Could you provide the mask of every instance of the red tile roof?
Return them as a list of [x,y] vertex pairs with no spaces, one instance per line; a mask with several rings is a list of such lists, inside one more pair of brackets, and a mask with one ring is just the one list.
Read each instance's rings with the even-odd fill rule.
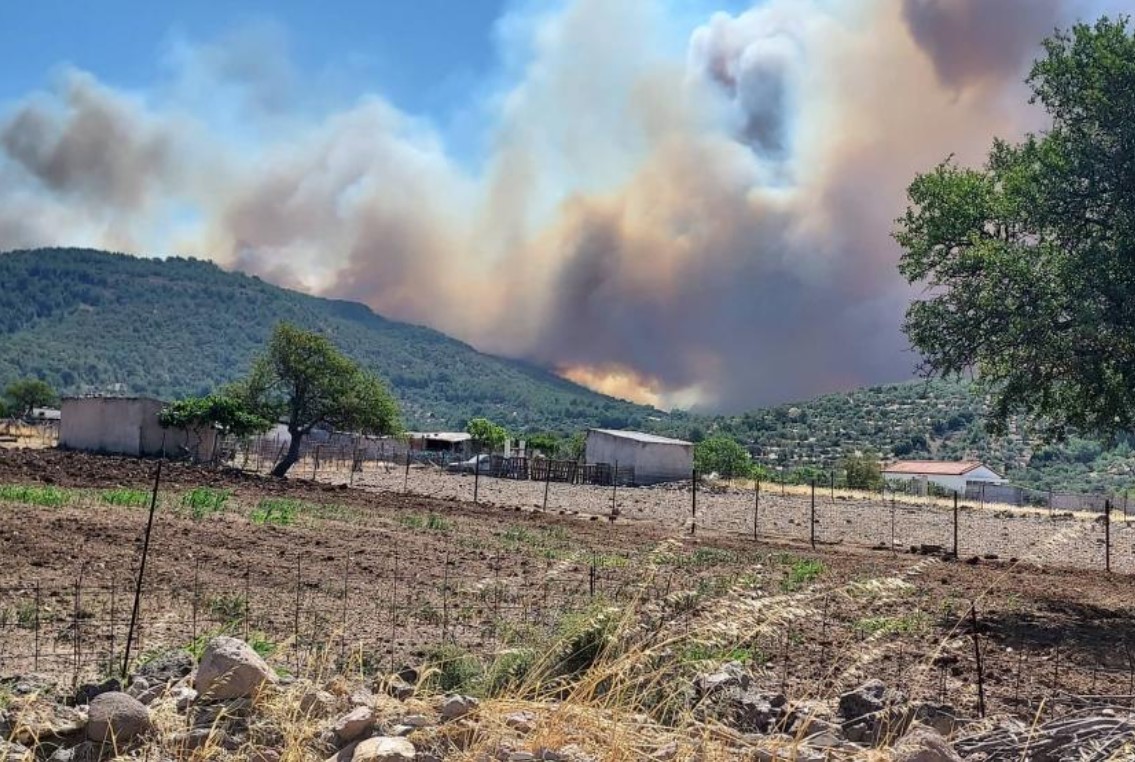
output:
[[923,475],[963,475],[982,466],[980,461],[900,461],[887,466],[883,469],[884,473]]

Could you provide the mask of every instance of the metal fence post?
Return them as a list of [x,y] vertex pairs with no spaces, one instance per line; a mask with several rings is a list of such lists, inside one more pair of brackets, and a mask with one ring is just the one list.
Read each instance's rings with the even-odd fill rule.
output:
[[815,531],[816,517],[815,486],[815,481],[814,477],[811,481],[811,496],[810,519],[810,543],[812,548],[814,549],[816,545]]
[[954,493],[953,508],[953,555],[956,560],[959,555],[958,533],[959,519],[958,492],[955,489]]
[[479,485],[480,463],[481,463],[480,454],[475,457],[473,466],[474,472],[474,488],[473,501],[476,505],[479,501]]
[[612,475],[612,489],[611,518],[618,516],[617,499],[618,465],[617,459],[614,463],[614,467]]
[[1111,572],[1110,554],[1111,548],[1111,503],[1110,499],[1105,499],[1104,511],[1105,519],[1104,523],[1105,527],[1105,570]]
[[761,482],[759,478],[755,480],[754,505],[753,540],[758,539],[758,525],[759,513],[760,491]]
[[546,512],[548,504],[550,486],[551,464],[551,460],[545,460],[545,486],[543,500],[543,511]]
[[158,495],[163,460],[159,460],[156,469],[149,514],[144,536],[142,555],[137,579],[130,623],[127,636],[121,671],[124,680],[128,676],[129,660],[140,610],[140,601],[147,557]]
[[410,447],[406,452],[406,459],[404,479],[404,483],[403,494],[408,494],[408,482],[410,469],[411,453]]
[[692,519],[690,533],[694,534],[696,531],[697,503],[698,481],[698,474],[697,469],[694,469],[692,473]]

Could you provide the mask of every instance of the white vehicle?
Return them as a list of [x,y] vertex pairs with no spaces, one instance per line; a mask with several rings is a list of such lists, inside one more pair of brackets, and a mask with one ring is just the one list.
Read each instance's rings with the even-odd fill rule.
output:
[[467,473],[473,473],[478,470],[481,473],[487,473],[491,467],[491,455],[487,454],[479,454],[465,461],[450,464],[447,469],[454,472]]

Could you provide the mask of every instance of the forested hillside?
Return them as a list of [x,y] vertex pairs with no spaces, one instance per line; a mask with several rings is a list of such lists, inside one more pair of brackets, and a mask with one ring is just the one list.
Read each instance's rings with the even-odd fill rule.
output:
[[433,330],[384,319],[362,304],[318,298],[270,285],[255,277],[225,271],[210,262],[182,258],[152,259],[81,249],[46,249],[0,253],[0,386],[20,376],[42,377],[64,393],[116,392],[169,398],[206,392],[243,374],[277,322],[283,319],[327,334],[341,349],[389,381],[402,406],[409,427],[456,428],[472,417],[486,416],[514,430],[553,429],[573,431],[586,426],[643,426],[646,418],[665,416],[656,410],[604,396],[525,363],[489,356]]
[[1135,457],[1130,436],[1122,436],[1111,447],[1092,439],[1073,438],[1062,444],[1046,446],[1017,424],[1011,425],[1008,437],[992,438],[984,431],[985,401],[970,383],[936,380],[876,386],[753,411],[741,415],[704,418],[677,413],[664,424],[670,432],[697,439],[716,432],[730,436],[748,445],[757,462],[787,471],[810,465],[828,468],[850,453],[873,453],[883,458],[940,459],[979,458],[1017,483],[1037,488],[1076,491],[1120,491],[1130,488],[1135,474]]

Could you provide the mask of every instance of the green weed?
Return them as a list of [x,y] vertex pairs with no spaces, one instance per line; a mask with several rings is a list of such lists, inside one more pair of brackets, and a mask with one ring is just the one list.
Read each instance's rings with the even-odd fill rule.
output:
[[106,490],[100,493],[100,498],[101,502],[116,506],[135,507],[143,507],[149,504],[151,497],[151,493],[140,490],[124,488],[118,488],[119,489]]
[[453,523],[439,515],[433,513],[424,516],[420,514],[411,514],[399,517],[398,521],[400,525],[407,529],[442,532],[450,532],[453,528]]
[[786,592],[791,592],[797,590],[816,579],[824,570],[823,564],[819,560],[788,557],[790,561],[786,575],[781,584],[782,589]]
[[292,525],[301,511],[305,508],[305,504],[299,500],[284,498],[265,498],[260,500],[257,506],[250,515],[250,520],[257,525],[271,524],[281,526]]
[[223,593],[207,599],[206,609],[215,617],[228,623],[243,621],[249,611],[249,601],[243,594],[233,593]]
[[53,486],[27,485],[0,485],[0,500],[50,507],[59,507],[65,505],[71,498],[71,492]]
[[229,498],[232,494],[232,490],[203,487],[198,487],[182,495],[182,506],[190,511],[194,520],[200,520],[212,514],[222,511]]

